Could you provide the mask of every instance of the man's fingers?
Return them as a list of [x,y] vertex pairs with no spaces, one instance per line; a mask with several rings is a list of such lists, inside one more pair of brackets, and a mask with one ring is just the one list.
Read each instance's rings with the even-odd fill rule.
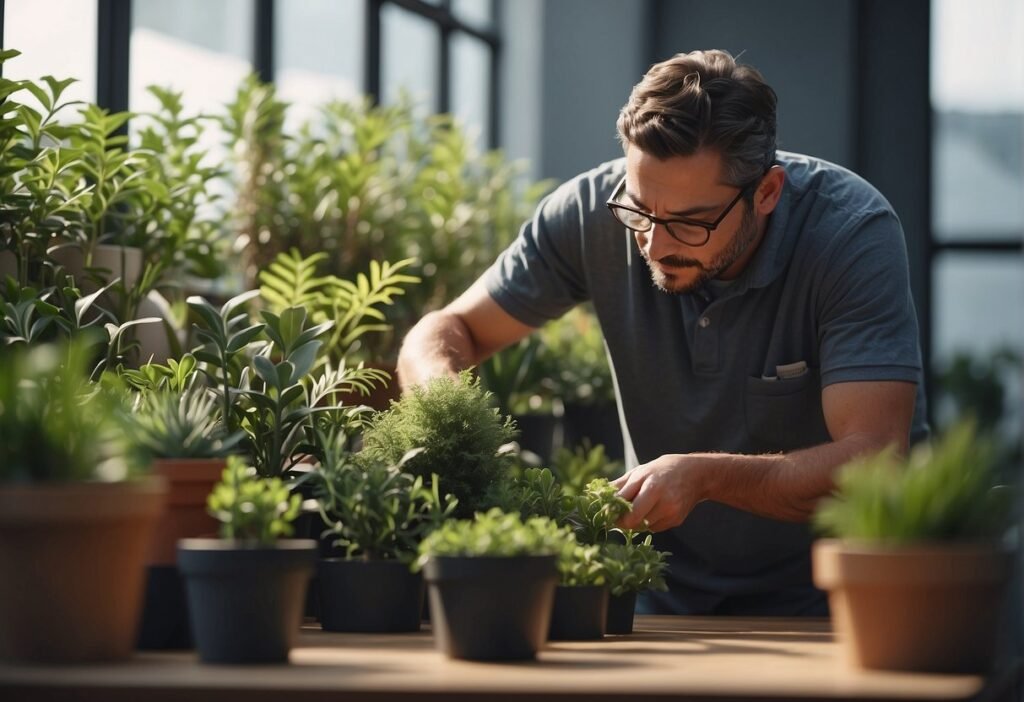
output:
[[633,501],[646,480],[640,474],[635,472],[623,477],[627,480],[621,486],[615,485],[619,490],[618,495],[628,501]]
[[613,480],[609,481],[609,484],[616,488],[620,488],[627,483],[627,482],[631,473],[627,473]]
[[624,528],[634,529],[642,527],[657,504],[659,499],[658,491],[652,488],[650,481],[644,481],[639,487],[632,502],[632,510],[619,521]]

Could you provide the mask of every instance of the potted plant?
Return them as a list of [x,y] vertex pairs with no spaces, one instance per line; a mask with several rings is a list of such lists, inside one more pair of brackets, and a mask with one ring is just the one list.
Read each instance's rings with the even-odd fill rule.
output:
[[424,485],[422,477],[415,477],[398,467],[364,460],[346,449],[347,437],[341,432],[321,441],[328,449],[314,473],[314,491],[323,520],[328,527],[324,534],[341,555],[320,560],[318,566],[320,602],[319,618],[324,629],[333,631],[386,632],[419,631],[424,589],[421,574],[411,572],[410,567],[424,534],[447,518],[455,507],[454,498],[441,499],[435,476],[429,486]]
[[583,545],[574,540],[565,546],[558,560],[559,580],[555,595],[549,632],[549,640],[578,640],[599,639],[604,636],[606,628],[608,597],[605,566],[600,547],[595,545]]
[[286,662],[300,624],[306,587],[315,565],[316,542],[306,539],[286,539],[292,532],[291,524],[299,513],[301,499],[278,478],[262,478],[239,458],[232,455],[208,502],[211,513],[220,523],[220,539],[184,539],[179,542],[178,563],[186,582],[191,625],[201,662],[210,663],[263,663]]
[[1008,488],[996,488],[992,444],[976,437],[972,424],[960,424],[934,445],[918,445],[905,460],[892,449],[851,462],[838,474],[836,496],[824,502],[814,516],[817,527],[835,538],[817,541],[812,549],[815,585],[828,591],[834,625],[850,662],[866,668],[943,672],[982,672],[992,664],[1002,598],[1011,568],[1012,552],[1002,544],[1013,496]]
[[170,359],[167,366],[148,364],[139,370],[125,372],[126,379],[140,389],[133,392],[131,420],[127,426],[135,442],[151,460],[153,473],[164,478],[168,486],[167,508],[157,524],[149,547],[146,597],[139,637],[139,648],[149,649],[192,647],[184,589],[177,566],[177,544],[181,538],[211,536],[217,531],[217,522],[206,510],[207,497],[222,475],[227,455],[236,448],[242,436],[241,431],[228,435],[220,414],[216,397],[201,381],[194,356],[186,354],[180,362]]
[[86,350],[80,343],[62,347],[38,346],[29,350],[20,345],[0,347],[0,574],[0,660],[63,663],[126,659],[134,649],[144,576],[144,560],[150,534],[162,507],[165,488],[158,478],[140,478],[129,447],[124,444],[118,406],[102,388],[85,381]]
[[441,493],[451,494],[459,501],[455,516],[466,517],[490,507],[489,495],[493,485],[506,478],[511,460],[507,452],[507,445],[514,437],[515,428],[510,418],[504,417],[490,403],[490,396],[481,388],[479,379],[464,371],[459,378],[439,377],[419,386],[373,419],[363,435],[363,452],[369,459],[392,465],[400,464],[409,451],[419,448],[424,450],[403,463],[404,470],[427,479],[433,474],[439,475]]
[[544,644],[548,633],[555,588],[558,580],[557,558],[572,537],[571,531],[544,517],[521,518],[496,509],[476,514],[473,520],[449,520],[428,535],[420,544],[417,566],[423,569],[428,588],[436,645],[450,657],[475,660],[505,660],[532,659]]
[[632,531],[619,531],[624,542],[610,541],[602,546],[602,556],[609,593],[606,633],[617,635],[632,634],[637,594],[645,590],[667,591],[664,575],[668,553],[653,548],[651,533],[645,537]]

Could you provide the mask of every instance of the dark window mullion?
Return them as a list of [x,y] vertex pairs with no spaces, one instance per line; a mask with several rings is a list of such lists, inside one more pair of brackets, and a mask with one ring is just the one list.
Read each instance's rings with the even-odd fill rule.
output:
[[261,81],[268,83],[274,82],[275,68],[275,48],[274,44],[275,34],[274,20],[275,10],[275,0],[255,0],[254,48],[253,52],[254,68]]
[[1009,239],[1005,240],[993,237],[975,240],[964,240],[960,239],[946,240],[933,240],[932,245],[933,252],[938,253],[950,251],[977,252],[990,252],[995,253],[1002,252],[1019,253],[1024,252],[1024,232],[1017,240]]
[[381,102],[381,55],[382,49],[381,26],[381,11],[384,0],[367,0],[366,13],[366,25],[364,65],[364,91],[375,105]]
[[450,73],[451,69],[451,44],[452,31],[447,25],[441,24],[437,28],[440,33],[438,64],[438,88],[436,104],[437,113],[446,113],[450,111],[450,95],[452,82]]
[[[97,88],[96,101],[99,106],[114,112],[127,110],[129,106],[129,72],[132,0],[98,0],[97,37]],[[118,132],[127,134],[127,123]]]
[[[494,149],[499,147],[499,131],[501,126],[499,112],[500,101],[499,86],[503,59],[503,45],[499,42],[490,43],[491,62],[490,79],[488,88],[489,120],[488,128],[489,134],[487,142],[490,148]],[[500,19],[498,0],[491,0],[491,16],[496,35],[500,36],[502,27]]]

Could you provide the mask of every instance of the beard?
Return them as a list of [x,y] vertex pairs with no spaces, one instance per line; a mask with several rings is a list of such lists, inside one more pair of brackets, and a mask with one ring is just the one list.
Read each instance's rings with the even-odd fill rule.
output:
[[[692,293],[710,280],[716,278],[733,265],[745,252],[758,236],[757,220],[752,207],[748,206],[744,209],[743,219],[729,244],[707,264],[695,259],[682,256],[666,256],[656,261],[662,268],[654,267],[643,248],[640,249],[641,255],[647,263],[654,286],[662,292],[678,295]],[[693,269],[697,276],[687,281],[679,281],[679,274],[664,271],[665,268],[682,269]]]

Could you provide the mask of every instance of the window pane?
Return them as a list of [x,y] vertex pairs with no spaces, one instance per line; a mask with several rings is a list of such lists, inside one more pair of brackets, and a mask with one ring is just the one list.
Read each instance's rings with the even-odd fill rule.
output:
[[365,12],[365,0],[304,0],[278,3],[275,7],[276,36],[275,57],[275,78],[281,98],[293,104],[288,118],[299,120],[312,116],[316,106],[334,98],[351,99],[362,94]]
[[437,90],[437,67],[439,52],[439,30],[432,22],[393,5],[387,4],[381,10],[382,53],[381,66],[381,97],[384,104],[394,104],[403,89],[408,92],[422,110],[431,111],[436,110]]
[[490,47],[484,42],[462,33],[454,33],[451,39],[451,110],[468,128],[472,134],[477,136],[477,146],[485,150],[489,145],[490,100],[489,100],[491,57]]
[[[23,54],[5,64],[3,71],[6,78],[36,80],[45,75],[51,75],[58,79],[73,78],[79,79],[64,92],[63,100],[82,100],[92,102],[96,101],[97,0],[8,0],[4,3],[3,44],[5,49],[17,49]],[[23,92],[17,99],[22,102],[37,105],[29,94]],[[71,113],[61,112],[62,118],[67,120]]]
[[[965,356],[971,359],[973,371],[966,381],[973,387],[972,398],[984,397],[984,376],[991,370],[1000,378],[1006,392],[1004,428],[1019,433],[1021,396],[1020,359],[1024,349],[1024,310],[1021,305],[1024,295],[1024,256],[1014,254],[951,252],[939,255],[934,261],[934,330],[933,367],[939,377],[938,387],[941,391],[943,373],[952,369],[955,356]],[[949,397],[943,398],[940,393],[936,407],[936,415],[942,425],[957,413]],[[1017,358],[1015,371],[1013,362],[1001,359],[1003,350],[1008,350]],[[962,378],[957,384],[962,388],[965,384]]]
[[492,0],[454,0],[452,7],[455,17],[461,21],[482,29],[489,29],[493,21],[493,4]]
[[134,0],[132,21],[130,83],[130,106],[132,110],[147,111],[157,108],[157,101],[145,91],[146,86],[154,84],[182,91],[185,113],[204,112],[221,112],[224,104],[231,100],[240,82],[252,69],[254,18],[254,3],[249,0],[177,0],[173,3],[162,0]]
[[937,239],[1020,239],[1024,234],[1024,126],[1024,36],[1024,4],[1016,0],[933,0],[931,92],[935,115],[933,139],[934,166],[933,185],[933,222]]

